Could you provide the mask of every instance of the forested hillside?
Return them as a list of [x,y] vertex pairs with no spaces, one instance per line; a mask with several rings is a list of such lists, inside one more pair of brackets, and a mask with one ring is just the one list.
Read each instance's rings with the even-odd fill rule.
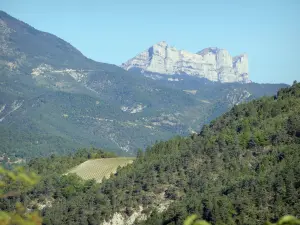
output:
[[[43,198],[52,203],[42,208],[43,224],[98,224],[102,221],[111,219],[115,212],[119,212],[126,217],[137,211],[139,207],[143,207],[142,214],[148,215],[148,220],[135,223],[144,224],[181,224],[188,215],[195,213],[212,224],[262,224],[266,221],[274,222],[284,215],[289,214],[300,217],[300,118],[300,84],[295,82],[292,87],[282,89],[273,97],[266,97],[236,106],[230,111],[203,128],[201,132],[190,137],[177,137],[165,142],[156,143],[153,147],[147,149],[145,153],[139,152],[133,164],[119,170],[115,176],[98,184],[91,182],[84,182],[73,176],[57,176],[49,180],[45,179],[35,190],[21,197],[24,204],[30,205],[34,200]],[[52,160],[42,159],[31,162],[28,167],[44,176],[57,166],[57,161],[54,156]],[[167,202],[170,206],[162,213],[158,213],[158,206]],[[12,201],[8,200],[3,203],[10,205]]]
[[[133,194],[132,205],[142,204],[148,207],[154,200],[150,194],[164,190],[165,197],[175,201],[164,214],[155,213],[143,224],[181,224],[186,216],[192,213],[197,213],[204,219],[214,224],[261,224],[268,220],[275,221],[280,217],[286,214],[293,214],[300,217],[300,197],[300,169],[299,165],[300,155],[300,84],[295,83],[291,88],[283,89],[274,97],[255,100],[249,103],[236,106],[229,112],[202,129],[201,133],[190,138],[178,138],[165,142],[158,143],[142,157],[134,163],[133,168],[124,169],[115,180],[108,181],[102,189],[104,193],[113,188],[127,190],[126,181],[135,184],[129,191],[120,193],[116,205],[121,205],[126,199]],[[137,193],[142,193],[143,198]]]

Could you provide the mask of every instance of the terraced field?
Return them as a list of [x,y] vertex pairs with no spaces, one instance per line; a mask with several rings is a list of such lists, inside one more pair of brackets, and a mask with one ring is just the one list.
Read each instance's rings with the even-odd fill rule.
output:
[[87,180],[90,179],[94,179],[98,182],[100,183],[104,177],[108,178],[111,174],[115,173],[118,167],[119,166],[123,167],[131,163],[132,163],[135,158],[123,157],[119,157],[117,158],[109,158],[95,159],[86,161],[83,163],[70,170],[68,173],[75,173],[83,179]]

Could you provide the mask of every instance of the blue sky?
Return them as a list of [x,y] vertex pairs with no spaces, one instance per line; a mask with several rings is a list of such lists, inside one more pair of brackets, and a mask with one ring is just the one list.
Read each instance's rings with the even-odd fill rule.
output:
[[71,0],[53,0],[49,1],[33,0],[20,1],[16,0],[1,0],[0,9],[38,29],[52,33],[71,43],[88,57],[95,60],[119,65],[157,42],[164,40],[176,48],[196,52],[207,47],[218,47],[227,49],[233,56],[246,52],[249,56],[250,79],[256,82],[271,83],[283,82],[291,84],[295,80],[300,80],[300,0],[253,0],[249,1],[233,0],[186,0],[182,1],[158,0],[147,1],[137,0]]

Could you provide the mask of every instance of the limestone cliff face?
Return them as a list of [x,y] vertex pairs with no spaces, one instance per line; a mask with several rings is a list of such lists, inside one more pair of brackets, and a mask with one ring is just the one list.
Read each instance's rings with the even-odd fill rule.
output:
[[246,53],[239,56],[233,57],[225,49],[213,48],[207,48],[194,54],[184,50],[178,50],[175,48],[170,46],[165,42],[160,42],[147,49],[149,50],[144,51],[135,57],[122,64],[122,67],[127,70],[138,68],[145,73],[156,73],[169,75],[180,74],[184,74],[208,79],[212,81],[227,82],[240,82],[245,83],[250,82],[248,76],[248,59]]

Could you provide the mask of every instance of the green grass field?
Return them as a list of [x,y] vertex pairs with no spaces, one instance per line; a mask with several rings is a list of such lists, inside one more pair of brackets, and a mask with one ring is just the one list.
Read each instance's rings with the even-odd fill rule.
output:
[[131,163],[132,163],[135,158],[129,157],[119,157],[117,158],[107,158],[95,159],[86,161],[83,163],[70,170],[68,173],[75,173],[83,179],[87,180],[90,179],[94,179],[98,182],[101,182],[104,177],[108,178],[111,174],[115,173],[118,167],[119,166],[123,167]]

